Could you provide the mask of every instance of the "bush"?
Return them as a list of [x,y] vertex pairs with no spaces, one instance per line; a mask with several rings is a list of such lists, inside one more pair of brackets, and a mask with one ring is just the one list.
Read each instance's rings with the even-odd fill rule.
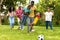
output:
[[54,10],[55,14],[54,12],[54,19],[56,20],[54,20],[57,25],[59,25],[60,23],[60,5],[58,4],[57,4]]

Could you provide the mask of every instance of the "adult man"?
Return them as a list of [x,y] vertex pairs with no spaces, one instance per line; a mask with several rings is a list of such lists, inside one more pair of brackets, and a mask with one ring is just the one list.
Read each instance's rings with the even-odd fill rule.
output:
[[[36,8],[34,5],[34,1],[31,1],[31,10],[30,8],[31,11],[29,15],[28,22],[28,33],[30,31],[34,31],[33,28],[34,27],[29,25],[34,21],[34,19]],[[30,27],[31,27],[31,28],[30,29]]]
[[44,13],[45,17],[46,25],[46,29],[48,29],[48,23],[50,25],[51,31],[53,29],[52,26],[52,18],[53,14],[50,9],[49,7],[47,10],[48,11]]

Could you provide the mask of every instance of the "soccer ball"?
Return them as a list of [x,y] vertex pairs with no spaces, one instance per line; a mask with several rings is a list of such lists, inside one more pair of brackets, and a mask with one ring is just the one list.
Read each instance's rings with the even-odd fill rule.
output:
[[38,38],[38,40],[44,40],[44,35],[39,35]]

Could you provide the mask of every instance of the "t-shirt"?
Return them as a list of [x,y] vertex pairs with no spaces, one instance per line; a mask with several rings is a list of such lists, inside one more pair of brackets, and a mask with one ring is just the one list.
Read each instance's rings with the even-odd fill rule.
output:
[[53,13],[51,12],[46,12],[44,13],[45,15],[45,21],[52,21],[52,17]]
[[31,7],[30,11],[31,10],[29,17],[34,17],[35,15],[34,16],[34,11],[36,8],[35,6]]
[[24,9],[23,7],[23,11],[27,14],[30,13],[30,12],[29,8],[28,10],[26,6]]
[[23,7],[24,12],[30,12],[29,8],[28,10],[27,7],[25,7],[24,9]]
[[18,10],[20,9],[16,10],[16,14],[18,18],[21,18],[23,13],[22,14],[23,10],[21,9],[22,10]]
[[14,17],[15,16],[15,12],[10,12],[12,13],[8,12],[7,17],[9,14],[10,17]]

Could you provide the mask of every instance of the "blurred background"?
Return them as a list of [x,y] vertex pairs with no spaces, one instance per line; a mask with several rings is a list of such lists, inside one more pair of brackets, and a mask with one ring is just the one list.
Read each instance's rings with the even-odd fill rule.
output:
[[[37,8],[36,10],[41,12],[41,17],[39,21],[36,25],[45,25],[43,13],[46,11],[47,7],[50,7],[52,12],[54,12],[53,21],[53,25],[60,25],[60,0],[33,0],[34,1]],[[8,17],[7,19],[6,15],[8,11],[8,9],[10,6],[14,6],[16,11],[16,9],[17,9],[20,4],[22,7],[25,7],[26,5],[27,7],[28,3],[29,5],[32,0],[0,0],[0,24],[3,25],[8,25],[9,24]],[[15,19],[15,25],[19,24],[17,23],[17,19]],[[3,21],[3,19],[4,19],[4,20]]]

